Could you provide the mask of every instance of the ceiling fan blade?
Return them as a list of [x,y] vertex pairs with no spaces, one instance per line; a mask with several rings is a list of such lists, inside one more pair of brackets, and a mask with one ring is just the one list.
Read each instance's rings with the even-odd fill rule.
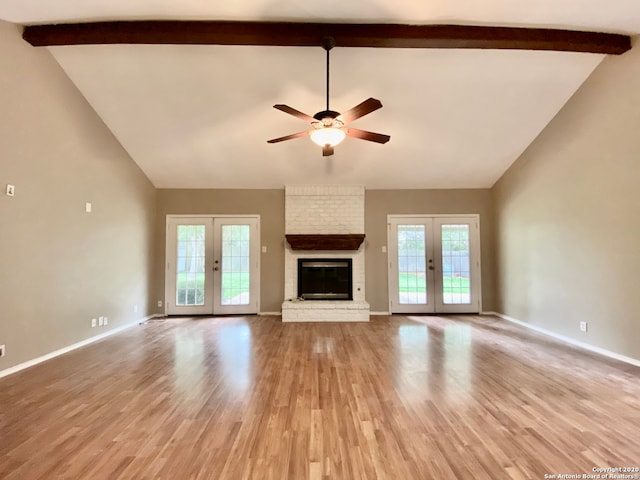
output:
[[386,143],[390,140],[390,136],[382,134],[351,128],[344,128],[346,135],[352,137],[374,142],[382,144]]
[[377,99],[373,98],[369,98],[358,105],[347,111],[341,115],[342,119],[345,124],[349,123],[370,113],[382,107],[382,103]]
[[301,137],[309,135],[311,133],[308,131],[302,131],[304,132],[300,132],[281,137],[273,139],[267,141],[267,143],[276,143],[284,141]]
[[330,156],[334,154],[334,148],[330,145],[326,145],[323,147],[322,154],[324,156]]
[[316,121],[314,118],[287,105],[281,104],[275,104],[274,108],[294,116],[302,120],[310,123]]

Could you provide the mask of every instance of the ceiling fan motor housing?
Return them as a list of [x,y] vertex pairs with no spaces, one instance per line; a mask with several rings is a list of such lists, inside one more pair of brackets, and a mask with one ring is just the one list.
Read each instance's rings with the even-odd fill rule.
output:
[[324,110],[326,111],[321,111],[316,114],[312,117],[318,121],[311,124],[316,128],[323,128],[330,127],[339,128],[344,126],[344,122],[337,118],[342,114],[338,112],[330,110]]

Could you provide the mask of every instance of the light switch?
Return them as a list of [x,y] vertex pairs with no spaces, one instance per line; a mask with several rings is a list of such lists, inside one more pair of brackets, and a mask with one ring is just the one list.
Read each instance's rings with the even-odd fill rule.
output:
[[263,245],[261,249],[262,253],[267,253],[267,246]]
[[86,202],[85,205],[85,212],[87,213],[91,213],[92,211],[92,203],[90,202]]
[[6,187],[6,195],[9,196],[14,196],[15,194],[15,186],[10,184],[7,184]]
[[381,249],[382,253],[386,253],[387,252],[387,248],[386,246],[382,246]]

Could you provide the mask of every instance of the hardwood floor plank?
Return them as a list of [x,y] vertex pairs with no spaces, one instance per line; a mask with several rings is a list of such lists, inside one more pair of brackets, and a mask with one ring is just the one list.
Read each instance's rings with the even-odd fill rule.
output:
[[0,478],[5,479],[282,479],[515,479],[544,478],[544,474],[591,473],[593,467],[637,466],[640,447],[640,369],[582,351],[489,316],[401,316],[375,317],[367,324],[339,323],[284,324],[275,317],[179,318],[153,321],[0,380]]

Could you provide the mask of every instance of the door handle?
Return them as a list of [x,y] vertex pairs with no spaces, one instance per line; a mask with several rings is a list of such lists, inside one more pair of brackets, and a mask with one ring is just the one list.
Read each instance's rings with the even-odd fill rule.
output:
[[430,270],[434,270],[434,267],[433,266],[429,266],[428,269]]
[[215,266],[213,269],[214,271],[218,271],[219,269],[219,267]]

